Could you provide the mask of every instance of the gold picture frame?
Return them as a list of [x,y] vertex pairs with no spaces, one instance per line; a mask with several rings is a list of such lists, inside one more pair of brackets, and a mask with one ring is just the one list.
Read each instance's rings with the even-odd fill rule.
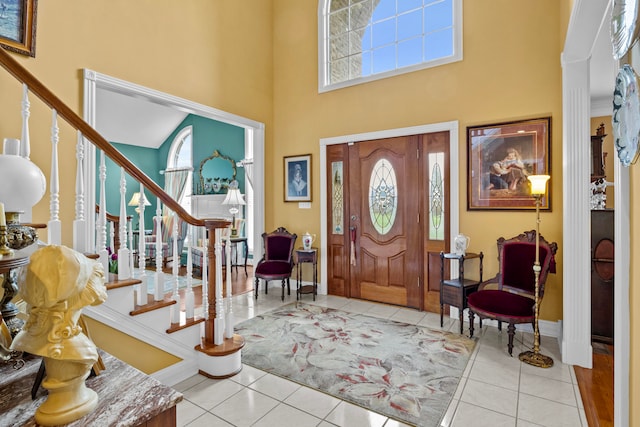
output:
[[37,0],[32,0],[4,1],[0,0],[0,46],[8,50],[28,56],[35,57],[35,43],[37,7]]
[[[550,151],[551,117],[542,117],[533,119],[478,126],[467,127],[468,185],[467,210],[535,210],[535,199],[530,193],[530,187],[527,176],[545,174],[550,175]],[[541,199],[540,210],[551,210],[551,184],[548,192]]]

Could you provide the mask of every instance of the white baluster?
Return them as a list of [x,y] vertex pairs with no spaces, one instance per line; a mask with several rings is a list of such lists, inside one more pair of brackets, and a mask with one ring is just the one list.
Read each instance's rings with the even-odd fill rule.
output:
[[172,300],[177,303],[171,306],[172,316],[171,323],[180,323],[180,308],[181,302],[178,287],[179,283],[178,281],[179,265],[180,265],[177,245],[178,231],[178,218],[174,211],[173,216],[173,224],[172,237],[173,235],[172,243],[172,265],[173,289]]
[[100,191],[100,201],[98,219],[97,223],[98,243],[97,252],[99,255],[99,261],[103,266],[106,278],[109,270],[109,256],[106,247],[107,242],[106,217],[106,189],[105,191],[106,173],[105,156],[102,150],[100,154],[99,181]]
[[192,242],[193,238],[193,229],[190,224],[188,227],[188,232],[189,238],[187,244],[187,264],[186,268],[187,278],[187,287],[185,293],[185,306],[186,318],[189,319],[193,318],[195,315],[195,297],[192,286],[193,278],[193,271],[191,247]]
[[222,290],[223,286],[222,278],[221,245],[221,230],[216,228],[214,233],[215,243],[215,263],[216,261],[215,269],[216,273],[215,278],[215,287],[214,285],[216,301],[216,317],[214,320],[214,345],[221,345],[224,340],[225,323],[224,310],[224,303]]
[[154,294],[154,300],[159,301],[163,300],[164,294],[164,274],[162,270],[162,261],[163,257],[162,244],[162,232],[161,228],[162,224],[162,212],[160,199],[158,197],[157,202],[156,216],[154,218],[156,226],[156,270]]
[[30,114],[30,103],[28,98],[28,94],[29,90],[27,85],[23,84],[22,112],[22,129],[20,151],[20,156],[30,160],[30,136],[29,127],[28,123]]
[[52,145],[50,183],[50,219],[47,224],[48,244],[61,245],[61,223],[59,219],[59,181],[58,148],[59,136],[57,120],[57,113],[55,109],[52,112],[51,140]]
[[147,303],[148,297],[148,277],[146,273],[146,259],[145,254],[146,250],[145,231],[145,217],[144,212],[145,208],[144,197],[144,188],[142,184],[140,184],[140,192],[141,196],[139,202],[139,224],[138,247],[138,260],[140,272],[140,278],[141,282],[138,287],[137,300],[137,305],[143,305]]
[[83,169],[84,153],[84,139],[81,133],[78,133],[76,148],[76,156],[77,160],[76,167],[75,192],[75,218],[73,222],[73,248],[80,253],[84,253],[89,251],[89,248],[87,244],[85,213],[84,186],[84,173]]
[[126,180],[124,168],[121,167],[120,188],[120,200],[119,231],[119,238],[120,246],[117,251],[118,257],[118,280],[122,280],[131,278],[130,261],[130,256],[129,249],[127,246],[127,226],[126,203]]
[[[234,334],[234,323],[235,323],[232,306],[232,283],[231,278],[232,274],[231,251],[231,246],[230,235],[227,235],[225,247],[226,253],[226,309],[225,332],[225,338],[232,338]],[[238,249],[236,246],[236,252]]]
[[133,221],[127,221],[128,231],[128,247],[130,248],[129,255],[129,260],[128,258],[130,273],[130,277],[133,277],[134,269],[134,262],[133,239]]

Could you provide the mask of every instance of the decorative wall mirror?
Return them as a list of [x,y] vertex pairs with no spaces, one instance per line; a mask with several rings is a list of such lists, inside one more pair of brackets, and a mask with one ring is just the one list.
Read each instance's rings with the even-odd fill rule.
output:
[[218,150],[214,150],[213,154],[201,161],[199,169],[200,187],[198,193],[205,194],[214,194],[226,191],[230,182],[236,179],[237,172],[235,160],[225,155],[221,154]]

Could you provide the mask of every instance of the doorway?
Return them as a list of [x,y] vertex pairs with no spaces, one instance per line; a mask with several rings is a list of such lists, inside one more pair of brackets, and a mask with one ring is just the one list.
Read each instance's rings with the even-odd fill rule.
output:
[[351,136],[347,144],[339,141],[345,137],[321,141],[322,188],[327,192],[322,198],[322,247],[327,249],[321,255],[322,278],[319,291],[433,311],[439,311],[439,252],[448,249],[448,240],[458,229],[457,136],[457,122],[450,122]]

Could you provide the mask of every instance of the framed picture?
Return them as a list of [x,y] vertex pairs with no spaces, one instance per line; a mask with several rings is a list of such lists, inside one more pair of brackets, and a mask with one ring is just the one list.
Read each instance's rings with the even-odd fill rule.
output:
[[[551,117],[540,118],[489,125],[467,127],[468,163],[468,210],[490,210],[535,209],[535,200],[530,194],[529,175],[550,174],[550,133]],[[550,192],[553,176],[548,184],[547,192],[541,199],[540,209],[550,210]]]
[[284,172],[285,176],[284,183],[284,202],[309,202],[312,200],[311,195],[311,154],[305,155],[284,157]]
[[35,57],[35,45],[37,0],[0,0],[0,46],[8,50],[30,56]]

